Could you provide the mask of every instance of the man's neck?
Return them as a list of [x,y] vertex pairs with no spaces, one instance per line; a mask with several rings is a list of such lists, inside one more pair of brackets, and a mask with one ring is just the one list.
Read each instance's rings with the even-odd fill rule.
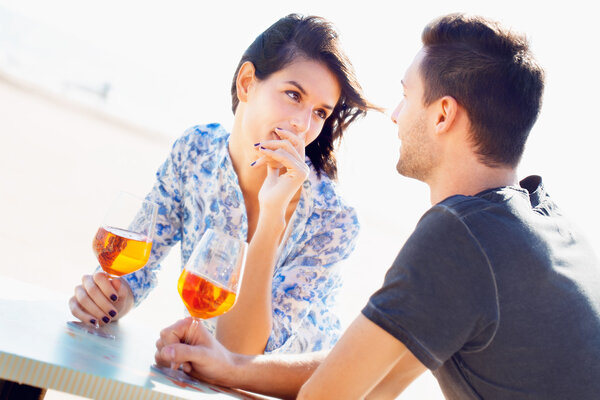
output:
[[427,182],[430,188],[430,199],[432,205],[436,204],[453,195],[459,195],[472,196],[485,190],[500,187],[519,185],[515,167],[491,167],[477,162],[475,163],[463,163],[452,168],[442,168],[445,172],[433,177]]

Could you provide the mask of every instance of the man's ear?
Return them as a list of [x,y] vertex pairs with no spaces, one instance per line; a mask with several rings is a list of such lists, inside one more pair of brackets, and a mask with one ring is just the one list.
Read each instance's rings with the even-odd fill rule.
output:
[[249,91],[256,79],[255,72],[255,68],[252,62],[246,60],[242,65],[239,70],[236,80],[237,95],[240,102],[246,102],[247,100]]
[[437,114],[435,122],[435,129],[436,133],[443,133],[449,131],[453,126],[456,123],[459,106],[457,101],[453,97],[449,96],[444,96],[437,101],[437,106],[436,110]]

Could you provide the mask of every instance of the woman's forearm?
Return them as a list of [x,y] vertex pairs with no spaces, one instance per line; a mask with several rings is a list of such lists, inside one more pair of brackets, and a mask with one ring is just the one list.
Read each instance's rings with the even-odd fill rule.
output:
[[249,244],[245,269],[239,293],[234,307],[227,313],[218,318],[216,334],[217,339],[231,351],[243,354],[259,354],[263,353],[272,329],[272,285],[273,271],[276,260],[277,252],[281,236],[285,227],[285,219],[273,218],[266,216],[259,220],[256,230]]

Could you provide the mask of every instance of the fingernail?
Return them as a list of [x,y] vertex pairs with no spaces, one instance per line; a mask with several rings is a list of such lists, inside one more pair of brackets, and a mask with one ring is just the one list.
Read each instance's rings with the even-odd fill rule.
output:
[[118,298],[117,295],[113,294],[110,296],[110,299],[114,302],[115,300],[116,302]]
[[96,325],[97,321],[94,319],[90,319],[90,323],[94,325]]
[[260,146],[260,149],[264,149],[263,150],[267,148],[264,148],[266,147]]
[[104,316],[105,317],[102,317],[103,322],[105,323],[109,323],[110,319],[108,317]]
[[260,145],[260,142],[256,143],[254,145],[255,147]]
[[111,317],[115,317],[116,313],[117,314],[115,310],[111,310],[110,309],[109,314]]
[[255,161],[251,163],[250,166],[254,166],[255,165],[257,161]]

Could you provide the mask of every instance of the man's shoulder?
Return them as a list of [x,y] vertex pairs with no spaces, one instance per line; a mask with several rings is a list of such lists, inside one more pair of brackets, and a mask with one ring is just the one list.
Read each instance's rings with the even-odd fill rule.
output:
[[492,208],[497,207],[498,203],[492,202],[485,198],[477,196],[453,195],[434,205],[429,211],[434,213],[436,212],[449,213],[453,215],[457,218],[463,218],[469,215]]
[[487,202],[476,197],[456,195],[448,198],[434,205],[422,215],[417,225],[417,229],[427,226],[426,230],[437,229],[447,229],[448,226],[453,226],[457,224],[463,224],[465,217],[486,209],[490,206]]

